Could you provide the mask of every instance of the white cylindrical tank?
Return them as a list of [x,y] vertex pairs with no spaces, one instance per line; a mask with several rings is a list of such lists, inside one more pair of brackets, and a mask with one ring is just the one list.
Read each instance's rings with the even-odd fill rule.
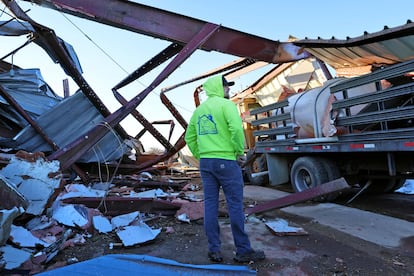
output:
[[332,103],[335,99],[335,96],[330,94],[330,87],[335,85],[344,79],[333,79],[326,82],[324,86],[312,89],[302,93],[299,93],[288,98],[289,103],[289,107],[294,128],[298,138],[314,138],[327,137],[335,135],[336,129],[331,121],[330,114]]
[[[291,113],[292,122],[297,138],[316,138],[329,137],[346,133],[347,130],[343,129],[338,129],[334,124],[337,117],[344,116],[339,112],[332,113],[332,103],[343,98],[342,92],[338,92],[334,94],[330,94],[330,88],[347,79],[344,78],[329,79],[322,87],[315,88],[302,93],[296,94],[288,98],[289,104],[288,109]],[[351,98],[357,96],[369,93],[376,93],[376,88],[375,83],[364,84],[347,90],[347,98]],[[359,113],[366,107],[366,104],[359,104],[361,105],[351,106],[349,110],[352,116]]]

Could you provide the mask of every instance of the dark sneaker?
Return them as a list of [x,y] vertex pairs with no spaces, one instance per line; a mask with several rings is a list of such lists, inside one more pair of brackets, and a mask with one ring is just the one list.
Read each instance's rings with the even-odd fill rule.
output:
[[224,260],[223,259],[220,252],[209,252],[208,254],[209,260],[213,262],[220,263]]
[[235,257],[234,256],[234,261],[241,263],[247,263],[259,261],[265,259],[265,255],[263,251],[254,251],[254,250],[248,253],[242,254],[237,253]]

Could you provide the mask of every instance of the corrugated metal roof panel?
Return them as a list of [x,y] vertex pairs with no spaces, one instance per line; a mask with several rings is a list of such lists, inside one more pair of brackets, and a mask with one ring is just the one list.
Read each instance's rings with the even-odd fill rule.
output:
[[[39,69],[13,69],[0,75],[0,84],[7,93],[34,119],[35,119],[42,114],[60,102],[62,98],[56,95],[50,88],[43,79],[43,78]],[[20,115],[8,103],[4,98],[0,96],[0,108],[1,116],[5,117],[22,127],[27,126],[27,121]]]
[[[86,97],[83,93],[79,91],[70,97],[65,99],[51,109],[42,114],[36,121],[47,135],[53,141],[61,148],[73,141],[96,125],[102,122],[104,118]],[[120,158],[127,151],[127,147],[115,131],[109,131],[105,136],[78,161],[81,162],[100,162],[116,160]],[[20,149],[31,152],[36,152],[38,151],[49,152],[53,150],[32,127],[28,125],[12,139],[0,138],[0,145]]]
[[308,52],[336,69],[358,67],[375,64],[393,64],[410,60],[414,58],[414,23],[408,21],[405,25],[393,28],[385,28],[384,30],[370,34],[366,33],[361,36],[344,40],[332,38],[333,39],[307,39],[295,41],[294,44],[303,47]]

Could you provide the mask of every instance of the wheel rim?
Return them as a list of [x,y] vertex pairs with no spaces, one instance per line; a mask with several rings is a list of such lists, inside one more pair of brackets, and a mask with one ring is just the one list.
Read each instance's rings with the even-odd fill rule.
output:
[[301,191],[308,189],[312,187],[313,187],[312,178],[308,170],[301,168],[298,172],[297,176],[295,179],[296,182],[298,187],[300,187]]
[[328,182],[328,174],[324,165],[319,158],[307,156],[303,156],[305,157],[300,157],[293,162],[290,173],[291,175],[291,183],[293,187],[296,192],[301,192],[308,189],[313,188],[321,184]]

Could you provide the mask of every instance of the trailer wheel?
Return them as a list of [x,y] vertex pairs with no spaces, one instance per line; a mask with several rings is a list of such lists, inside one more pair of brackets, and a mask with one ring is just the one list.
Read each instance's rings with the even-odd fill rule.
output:
[[267,174],[254,177],[253,178],[252,174],[266,171],[268,170],[267,166],[267,162],[265,154],[256,154],[255,155],[254,150],[249,150],[246,155],[246,160],[248,160],[252,157],[255,159],[247,165],[246,164],[245,170],[248,180],[251,185],[255,185],[262,186],[267,185],[269,182],[269,178]]
[[328,174],[326,170],[324,165],[319,158],[311,157],[301,157],[295,160],[291,169],[290,176],[291,174],[291,183],[292,187],[296,192],[300,192],[317,186],[325,183],[329,181]]

